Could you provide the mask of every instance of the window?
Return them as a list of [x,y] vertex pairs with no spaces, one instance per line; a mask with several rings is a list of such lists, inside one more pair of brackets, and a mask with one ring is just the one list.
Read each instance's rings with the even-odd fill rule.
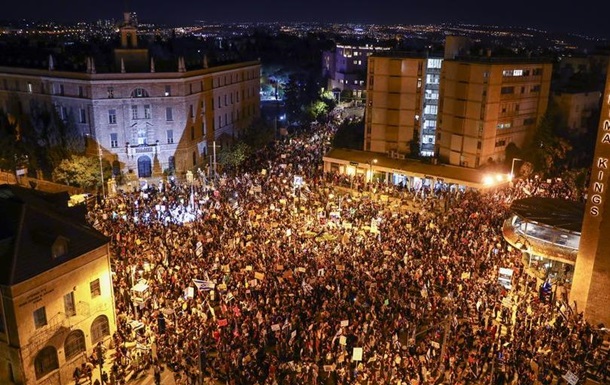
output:
[[166,121],[173,121],[173,112],[171,107],[166,107]]
[[194,140],[195,138],[195,131],[194,126],[191,126],[190,131],[191,140]]
[[39,351],[34,360],[35,372],[36,378],[39,379],[43,377],[53,371],[59,368],[57,353],[55,348],[51,346],[48,346]]
[[116,116],[116,110],[114,109],[110,109],[108,112],[108,120],[109,124],[115,124],[117,123]]
[[496,149],[498,147],[502,147],[506,146],[507,141],[506,139],[502,139],[497,141],[496,141],[495,145]]
[[110,136],[110,142],[111,148],[117,148],[118,146],[118,134],[116,133],[111,133]]
[[54,87],[54,93],[60,95],[64,95],[64,85],[62,84],[55,84]]
[[79,122],[82,123],[82,124],[87,122],[86,115],[86,110],[84,108],[80,108],[79,111]]
[[73,330],[66,338],[64,344],[64,348],[66,361],[86,351],[85,338],[84,333],[80,330]]
[[192,156],[193,166],[197,165],[196,164],[197,158],[197,153],[194,151],[193,150]]
[[167,130],[166,134],[167,138],[167,144],[172,144],[174,143],[173,130]]
[[207,135],[207,129],[205,120],[203,120],[201,124],[202,136],[203,137],[205,138]]
[[108,319],[105,315],[101,315],[96,317],[92,323],[91,328],[91,338],[93,343],[96,343],[102,340],[106,336],[110,336],[110,331]]
[[40,328],[46,325],[47,325],[47,321],[45,308],[43,305],[43,307],[36,309],[33,314],[34,320],[35,325],[36,329]]
[[148,97],[149,96],[147,91],[145,89],[141,88],[137,88],[132,92],[131,97],[136,98]]
[[28,82],[27,85],[27,89],[28,93],[32,93],[33,91],[33,86],[31,82]]
[[132,105],[131,108],[132,115],[132,119],[134,119],[134,120],[138,119],[138,107],[136,105]]
[[107,90],[107,97],[110,98],[114,98],[114,96],[113,87],[108,87]]
[[534,118],[525,118],[523,122],[523,125],[531,125],[535,124],[536,119]]
[[79,97],[83,97],[84,95],[84,93],[83,86],[78,86],[78,95]]
[[144,145],[148,142],[146,142],[147,138],[147,131],[144,127],[143,129],[139,129],[137,133],[137,144],[140,145]]
[[170,85],[166,85],[165,88],[164,96],[171,96],[171,87]]
[[90,283],[90,287],[91,297],[93,298],[101,295],[100,281],[99,278],[92,281]]
[[64,295],[63,300],[64,298],[64,309],[67,316],[72,316],[76,315],[76,311],[74,299],[74,294],[72,291]]
[[151,119],[151,106],[149,105],[144,105],[144,118],[147,119]]
[[497,124],[497,129],[506,129],[511,128],[512,124],[509,122],[503,122],[505,123],[501,123]]
[[542,75],[542,68],[536,68],[532,71],[532,75],[534,76],[538,76]]
[[531,92],[539,92],[540,90],[540,85],[534,85],[533,87],[532,85]]
[[189,116],[192,118],[194,118],[194,108],[192,104],[189,107]]
[[510,86],[506,86],[508,87],[502,87],[501,90],[501,94],[513,94],[514,92],[514,87]]

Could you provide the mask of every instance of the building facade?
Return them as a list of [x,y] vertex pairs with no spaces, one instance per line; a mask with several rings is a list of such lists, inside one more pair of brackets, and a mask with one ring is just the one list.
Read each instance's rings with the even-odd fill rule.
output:
[[356,45],[338,44],[334,51],[327,51],[323,52],[323,75],[328,77],[328,89],[337,93],[339,98],[341,93],[347,91],[350,97],[360,100],[365,96],[367,71],[367,63],[368,57],[376,52],[390,50],[386,47],[380,47],[368,44],[362,45]]
[[142,178],[161,175],[165,171],[182,173],[207,164],[209,150],[214,142],[229,143],[243,132],[260,113],[260,62],[254,61],[209,67],[206,58],[195,68],[187,68],[183,57],[179,57],[173,72],[156,72],[154,58],[150,57],[148,49],[138,47],[137,30],[130,13],[126,12],[124,21],[120,28],[121,45],[114,50],[115,72],[97,73],[94,60],[90,56],[86,61],[86,71],[78,72],[58,71],[51,56],[46,69],[0,67],[0,107],[11,114],[45,105],[54,109],[63,121],[77,126],[80,133],[94,142],[103,157],[112,163],[114,173],[134,174]]
[[241,63],[191,71],[164,73],[80,73],[18,68],[0,68],[0,107],[11,113],[10,104],[17,100],[26,108],[37,103],[51,105],[63,121],[75,123],[83,135],[96,141],[101,147],[104,157],[111,161],[116,172],[134,173],[139,177],[158,175],[167,169],[182,173],[206,162],[211,142],[229,140],[238,136],[260,113],[259,81],[260,77],[260,64],[256,62]]
[[552,100],[556,103],[560,110],[565,121],[567,127],[573,134],[583,134],[587,132],[591,118],[599,113],[601,93],[596,91],[589,92],[569,91],[561,91],[552,93]]
[[504,161],[506,147],[512,143],[522,149],[533,135],[536,125],[547,109],[552,71],[552,64],[532,59],[483,57],[479,58],[452,59],[444,60],[440,82],[440,96],[436,146],[437,156],[441,162],[460,166],[477,168],[485,165]]
[[79,217],[68,211],[66,194],[63,200],[51,195],[42,195],[37,191],[16,186],[2,185],[0,189],[0,207],[4,215],[0,218],[1,239],[0,258],[3,268],[0,278],[0,384],[73,384],[72,374],[76,366],[80,366],[98,343],[106,343],[116,328],[108,239],[86,224],[84,214]]
[[368,63],[367,94],[365,114],[365,129],[364,150],[374,152],[387,154],[392,157],[401,159],[414,151],[426,156],[434,155],[439,96],[440,70],[444,59],[397,53],[377,54],[370,57]]
[[610,325],[610,273],[610,236],[610,213],[606,212],[608,195],[610,147],[610,76],[606,82],[592,168],[582,229],[581,241],[575,266],[574,281],[570,294],[570,302],[575,302],[579,310],[584,312],[585,319],[591,323],[598,324]]

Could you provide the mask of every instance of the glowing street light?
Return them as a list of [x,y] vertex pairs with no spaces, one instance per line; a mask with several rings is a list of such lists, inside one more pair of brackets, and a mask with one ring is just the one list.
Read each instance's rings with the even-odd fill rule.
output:
[[513,158],[512,160],[511,171],[509,176],[509,180],[513,181],[512,180],[514,177],[514,171],[515,161],[522,161],[522,159],[518,158]]

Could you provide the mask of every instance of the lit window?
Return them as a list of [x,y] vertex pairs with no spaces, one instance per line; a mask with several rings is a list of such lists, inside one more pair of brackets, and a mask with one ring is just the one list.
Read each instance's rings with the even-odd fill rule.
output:
[[137,88],[132,92],[131,97],[138,98],[147,97],[149,96],[147,91],[145,89],[141,88]]
[[166,85],[165,88],[164,96],[171,96],[171,87],[170,85]]
[[118,146],[118,134],[116,133],[111,133],[110,136],[110,143],[112,148],[117,148]]
[[117,123],[116,116],[116,110],[114,109],[110,109],[108,112],[108,118],[109,124],[115,124]]

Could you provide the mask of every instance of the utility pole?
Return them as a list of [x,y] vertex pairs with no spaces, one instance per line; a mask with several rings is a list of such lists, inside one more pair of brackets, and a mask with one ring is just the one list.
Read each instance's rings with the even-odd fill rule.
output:
[[217,169],[216,167],[217,163],[216,150],[217,147],[219,148],[220,147],[219,145],[217,146],[216,143],[214,140],[212,145],[213,149],[213,180],[216,180],[217,173]]
[[96,139],[98,146],[98,152],[100,167],[101,186],[102,188],[102,197],[105,197],[104,178],[103,173],[103,164],[102,160],[103,158],[103,154],[100,142],[98,138],[96,138]]

